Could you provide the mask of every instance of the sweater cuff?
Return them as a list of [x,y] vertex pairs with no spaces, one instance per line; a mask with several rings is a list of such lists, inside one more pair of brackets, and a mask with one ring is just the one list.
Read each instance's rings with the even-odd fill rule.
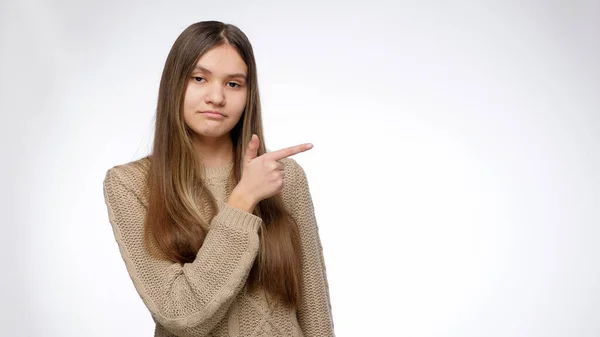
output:
[[260,227],[262,222],[261,218],[253,214],[234,207],[226,203],[223,203],[220,210],[213,220],[217,223],[223,225],[233,228],[241,230],[245,232],[250,232],[257,233]]

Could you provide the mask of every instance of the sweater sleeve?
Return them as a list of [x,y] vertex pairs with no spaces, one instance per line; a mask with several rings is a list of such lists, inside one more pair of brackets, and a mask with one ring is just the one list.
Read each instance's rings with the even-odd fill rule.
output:
[[292,213],[299,226],[302,250],[302,277],[301,284],[302,302],[297,312],[297,317],[302,331],[305,337],[330,337],[335,336],[326,270],[316,217],[305,171],[297,162],[293,161],[294,171],[294,205]]
[[225,315],[234,299],[244,286],[259,249],[259,240],[258,231],[262,223],[261,218],[224,203],[217,215],[212,219],[209,230],[195,260],[191,263],[181,264],[155,258],[143,246],[143,225],[146,208],[135,188],[126,185],[116,166],[107,172],[103,185],[104,196],[111,225],[123,260],[138,293],[156,321],[160,323],[166,330],[178,336],[207,336],[210,332]]

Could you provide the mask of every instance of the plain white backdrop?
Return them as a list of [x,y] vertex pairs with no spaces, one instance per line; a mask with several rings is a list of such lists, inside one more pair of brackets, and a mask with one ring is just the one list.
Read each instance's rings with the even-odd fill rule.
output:
[[164,61],[174,40],[189,24],[206,19],[236,24],[247,34],[255,50],[265,119],[266,145],[271,150],[311,141],[315,149],[294,157],[307,171],[326,259],[337,336],[540,336],[600,336],[600,1],[292,1],[47,1],[21,0],[0,2],[1,213],[0,251],[4,260],[0,280],[0,336],[152,336],[154,323],[128,277],[110,226],[102,192],[102,181],[108,168],[140,158],[150,151],[158,86]]

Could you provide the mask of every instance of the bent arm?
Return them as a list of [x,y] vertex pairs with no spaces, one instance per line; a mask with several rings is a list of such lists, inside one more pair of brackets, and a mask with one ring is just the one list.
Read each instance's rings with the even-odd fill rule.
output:
[[225,315],[229,307],[244,285],[259,249],[259,240],[258,231],[262,222],[260,218],[252,214],[224,204],[211,222],[210,228],[194,262],[182,264],[152,257],[143,244],[143,231],[146,208],[132,189],[124,184],[117,169],[113,168],[107,172],[104,182],[104,197],[113,231],[128,272],[141,298],[152,314],[153,318],[169,331],[179,336],[206,336]]

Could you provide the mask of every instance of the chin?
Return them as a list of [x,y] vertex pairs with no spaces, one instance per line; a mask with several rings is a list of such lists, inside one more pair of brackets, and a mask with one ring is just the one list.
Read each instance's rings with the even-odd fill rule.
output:
[[198,132],[194,131],[198,136],[202,137],[213,138],[220,138],[229,134],[229,131],[223,130],[201,130]]

